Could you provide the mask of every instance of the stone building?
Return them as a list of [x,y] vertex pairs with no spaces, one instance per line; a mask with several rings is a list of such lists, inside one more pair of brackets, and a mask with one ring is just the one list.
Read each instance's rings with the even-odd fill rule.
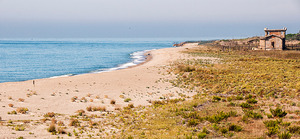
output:
[[285,40],[286,32],[287,28],[281,29],[270,29],[266,28],[264,29],[265,33],[265,36],[260,38],[260,43],[258,47],[259,50],[281,50],[285,49]]

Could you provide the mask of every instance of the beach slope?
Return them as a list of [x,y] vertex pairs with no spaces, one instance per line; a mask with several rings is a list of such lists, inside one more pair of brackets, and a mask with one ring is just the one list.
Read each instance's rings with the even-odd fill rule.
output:
[[[170,83],[165,81],[167,79],[172,79],[173,75],[166,74],[168,68],[172,62],[181,59],[186,59],[187,55],[180,52],[186,49],[197,47],[196,45],[188,45],[183,47],[169,48],[154,50],[148,53],[148,59],[151,58],[151,60],[137,66],[125,69],[108,72],[86,74],[67,77],[52,78],[31,80],[22,82],[16,82],[0,83],[0,115],[3,122],[18,120],[41,120],[47,112],[52,112],[63,115],[70,115],[75,114],[77,110],[84,110],[88,107],[98,106],[105,107],[107,111],[113,111],[129,104],[134,104],[134,106],[143,105],[150,105],[150,101],[156,100],[162,98],[173,98],[177,97],[179,93],[184,93],[185,91],[179,88],[173,87]],[[2,137],[17,137],[23,134],[22,132],[40,132],[34,135],[46,136],[51,135],[46,131],[46,127],[40,126],[28,125],[25,131],[19,132],[14,131],[10,128],[1,126],[0,133]],[[22,115],[19,109],[22,107],[29,109]],[[14,110],[18,114],[11,114]],[[193,93],[185,95],[193,95]]]

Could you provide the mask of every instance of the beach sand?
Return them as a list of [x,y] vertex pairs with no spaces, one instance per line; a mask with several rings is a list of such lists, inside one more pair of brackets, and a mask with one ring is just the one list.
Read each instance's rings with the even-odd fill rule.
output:
[[[131,103],[135,106],[142,105],[150,105],[149,101],[157,100],[163,97],[166,98],[174,98],[178,97],[178,93],[183,93],[190,96],[194,95],[194,93],[173,86],[165,80],[175,78],[171,75],[167,74],[167,70],[171,63],[179,59],[185,59],[189,57],[185,54],[180,52],[186,49],[197,47],[197,45],[188,45],[183,47],[169,48],[154,50],[149,52],[151,60],[137,66],[125,69],[108,72],[85,74],[67,77],[63,77],[42,79],[31,80],[22,82],[15,82],[1,83],[0,86],[0,117],[2,118],[2,122],[6,122],[9,120],[38,120],[42,119],[44,114],[48,112],[52,112],[67,115],[75,114],[76,111],[80,109],[86,110],[86,107],[91,106],[105,106],[108,112],[127,105]],[[34,132],[36,137],[51,137],[50,133],[46,131],[47,126],[33,126],[28,128],[24,131],[15,131],[8,127],[4,126],[0,126],[0,132],[1,138],[13,138],[27,134],[22,132]],[[25,114],[9,114],[7,113],[17,109],[19,107],[25,107],[30,110]],[[110,104],[111,100],[115,100],[116,104],[114,105]],[[127,98],[131,98],[130,102],[123,102]],[[13,104],[13,107],[9,107],[9,104]]]

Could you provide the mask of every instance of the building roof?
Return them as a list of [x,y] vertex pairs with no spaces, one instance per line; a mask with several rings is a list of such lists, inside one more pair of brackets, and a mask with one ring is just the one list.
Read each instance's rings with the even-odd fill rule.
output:
[[265,40],[271,37],[277,37],[281,39],[284,39],[282,37],[275,35],[267,35],[269,36],[265,36],[260,38],[261,40]]
[[264,31],[269,32],[280,32],[284,31],[284,33],[287,29],[288,28],[280,29],[271,29],[265,28]]

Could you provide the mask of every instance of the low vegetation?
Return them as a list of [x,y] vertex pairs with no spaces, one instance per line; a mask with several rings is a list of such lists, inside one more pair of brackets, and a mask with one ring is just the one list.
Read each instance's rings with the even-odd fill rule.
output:
[[29,109],[24,107],[20,107],[16,109],[17,114],[18,113],[25,114],[29,111]]
[[[72,138],[179,138],[198,139],[207,138],[279,138],[283,139],[296,138],[300,138],[300,107],[299,99],[300,85],[300,78],[295,75],[300,75],[300,53],[293,51],[284,51],[280,52],[268,51],[263,52],[259,51],[254,52],[250,51],[237,51],[223,52],[216,49],[189,49],[183,53],[195,56],[187,60],[179,60],[171,65],[167,72],[176,77],[174,80],[164,80],[171,83],[174,87],[178,87],[185,90],[192,90],[198,93],[191,97],[181,94],[175,99],[162,99],[148,101],[153,105],[147,106],[136,106],[130,103],[131,99],[121,95],[118,97],[122,98],[127,106],[122,108],[115,108],[114,111],[108,111],[115,107],[116,101],[111,100],[107,110],[105,106],[89,106],[84,110],[78,110],[75,115],[65,116],[50,112],[44,115],[44,121],[49,132],[56,135],[63,134]],[[85,102],[85,98],[78,99],[76,96],[70,99],[74,102]],[[197,59],[198,56],[205,57],[209,57],[212,59]],[[11,123],[7,122],[7,124],[13,125],[15,121],[11,121]],[[16,113],[21,113],[17,109]]]
[[300,32],[296,34],[287,34],[286,37],[287,40],[300,40]]

